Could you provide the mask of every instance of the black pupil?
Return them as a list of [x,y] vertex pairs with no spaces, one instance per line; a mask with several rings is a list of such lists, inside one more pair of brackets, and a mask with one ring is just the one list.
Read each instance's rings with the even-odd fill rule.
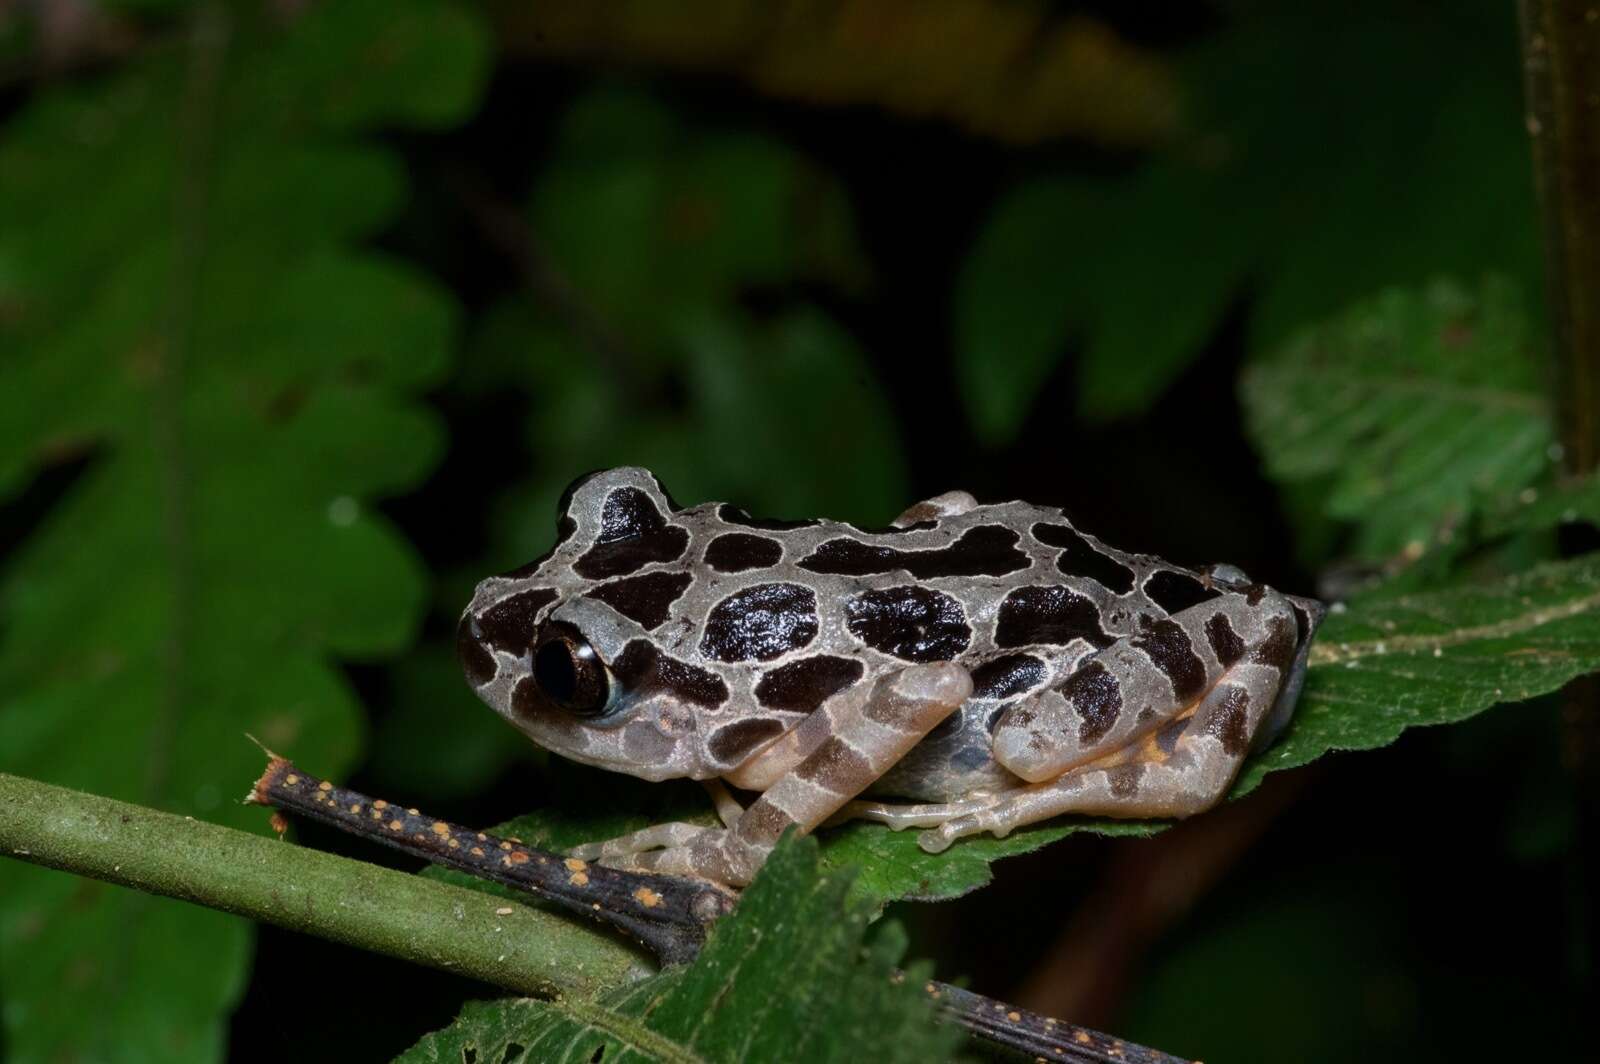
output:
[[547,697],[560,704],[571,703],[577,690],[578,676],[573,658],[574,650],[565,640],[553,639],[541,646],[536,655],[534,664],[535,682]]

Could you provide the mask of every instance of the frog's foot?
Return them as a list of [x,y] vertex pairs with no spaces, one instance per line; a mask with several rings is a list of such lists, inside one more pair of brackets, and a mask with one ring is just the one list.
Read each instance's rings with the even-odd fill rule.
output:
[[829,827],[854,819],[861,819],[885,824],[894,830],[936,827],[958,817],[975,814],[994,805],[1003,799],[1003,795],[982,795],[947,803],[923,804],[894,804],[869,801],[852,801],[827,821]]
[[568,850],[568,855],[576,858],[608,864],[615,860],[662,848],[685,845],[704,832],[715,830],[699,825],[681,822],[669,822],[651,826],[622,836],[581,845]]
[[582,845],[568,850],[569,856],[620,869],[699,877],[732,886],[747,884],[764,857],[767,848],[752,848],[728,829],[680,822],[668,822],[611,839]]

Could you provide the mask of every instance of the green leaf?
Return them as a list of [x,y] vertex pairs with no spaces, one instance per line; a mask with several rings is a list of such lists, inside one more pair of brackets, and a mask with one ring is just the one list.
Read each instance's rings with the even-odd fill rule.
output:
[[1108,836],[1146,837],[1162,829],[1159,822],[1080,817],[1026,826],[1001,839],[986,835],[960,840],[942,855],[930,855],[918,847],[916,830],[894,831],[882,825],[855,821],[821,833],[824,866],[859,870],[854,887],[856,896],[880,906],[896,900],[938,901],[956,898],[985,886],[993,879],[991,864],[1000,859],[1032,852],[1077,832],[1086,831]]
[[1509,9],[1484,2],[1405,10],[1381,3],[1304,4],[1244,14],[1185,57],[1191,127],[1178,152],[1145,162],[1130,175],[1070,178],[1046,173],[1001,196],[957,285],[954,307],[957,370],[978,436],[996,446],[1014,438],[1045,380],[1077,341],[1085,344],[1078,365],[1078,414],[1095,420],[1137,414],[1147,408],[1195,358],[1248,288],[1247,328],[1253,351],[1280,342],[1289,330],[1392,284],[1419,284],[1441,272],[1508,271],[1526,292],[1537,292],[1539,260],[1515,50],[1515,26]]
[[695,962],[591,1000],[472,1002],[450,1027],[427,1036],[398,1060],[413,1063],[469,1060],[587,1064],[592,1061],[772,1062],[915,1061],[948,1059],[961,1036],[951,1026],[935,1024],[931,1000],[920,990],[929,972],[916,964],[900,979],[890,977],[905,950],[903,934],[892,924],[867,935],[869,907],[848,900],[849,876],[838,872],[819,874],[816,842],[790,836],[776,848],[731,915],[718,924]]
[[[179,48],[157,49],[109,73],[43,90],[4,127],[0,156],[0,489],[15,490],[62,455],[84,455],[82,471],[0,573],[0,768],[259,832],[264,823],[233,799],[260,766],[246,732],[337,773],[359,750],[360,707],[336,660],[389,657],[414,640],[427,589],[416,554],[371,503],[415,484],[438,462],[444,437],[418,396],[446,371],[456,330],[456,307],[431,280],[354,244],[390,221],[405,195],[397,158],[356,136],[378,123],[433,123],[461,113],[482,77],[482,36],[473,21],[446,5],[366,1],[315,7],[282,25],[257,25],[223,4],[191,7]],[[8,1059],[218,1059],[225,1051],[226,1015],[242,991],[252,931],[235,918],[11,862],[0,866],[0,982]]]
[[1522,701],[1558,689],[1570,680],[1600,668],[1600,552],[1569,561],[1550,563],[1496,581],[1463,584],[1439,591],[1364,599],[1329,615],[1313,647],[1308,679],[1292,724],[1276,745],[1247,765],[1234,789],[1236,794],[1249,792],[1266,772],[1301,766],[1333,750],[1367,749],[1389,744],[1407,727],[1460,721],[1498,704]]
[[1443,280],[1419,291],[1389,290],[1307,330],[1245,371],[1241,388],[1251,435],[1272,476],[1289,482],[1326,478],[1325,513],[1358,526],[1354,553],[1373,560],[1420,550],[1446,521],[1461,523],[1483,499],[1512,495],[1547,469],[1552,435],[1546,404],[1538,391],[1525,321],[1515,287],[1502,280],[1488,280],[1472,291]]

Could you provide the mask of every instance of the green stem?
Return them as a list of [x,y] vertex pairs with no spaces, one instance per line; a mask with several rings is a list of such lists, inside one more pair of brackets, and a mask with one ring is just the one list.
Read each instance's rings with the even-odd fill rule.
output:
[[540,996],[587,995],[648,975],[652,966],[642,953],[558,916],[488,894],[199,821],[0,773],[0,855],[187,901],[477,979],[518,992]]

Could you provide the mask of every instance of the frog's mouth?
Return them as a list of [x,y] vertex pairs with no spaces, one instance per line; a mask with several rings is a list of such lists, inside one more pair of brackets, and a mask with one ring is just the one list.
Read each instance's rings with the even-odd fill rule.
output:
[[[541,746],[575,762],[652,781],[686,777],[702,778],[716,773],[704,768],[694,717],[681,706],[667,698],[640,698],[623,695],[615,708],[602,717],[590,719],[575,716],[547,699],[492,700],[500,715]],[[518,685],[532,684],[532,679],[522,679]]]

